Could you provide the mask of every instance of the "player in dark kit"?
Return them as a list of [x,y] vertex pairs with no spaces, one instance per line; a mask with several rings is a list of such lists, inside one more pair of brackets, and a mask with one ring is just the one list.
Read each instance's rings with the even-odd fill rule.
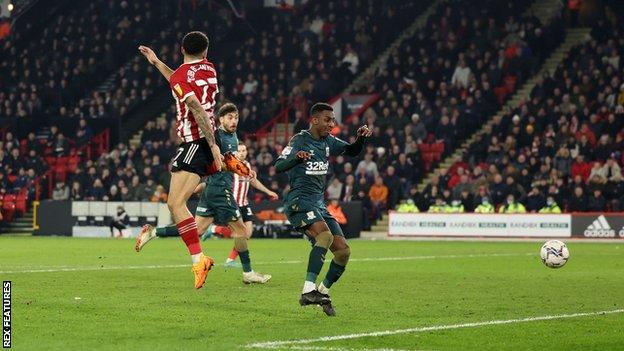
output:
[[208,38],[203,32],[190,32],[183,38],[181,50],[185,61],[175,72],[157,58],[153,51],[148,47],[140,46],[139,50],[168,80],[176,103],[177,113],[177,134],[183,141],[180,145],[172,161],[170,190],[167,204],[182,239],[187,247],[192,259],[192,271],[195,277],[195,288],[201,289],[214,262],[211,258],[203,254],[195,220],[186,206],[187,201],[193,193],[200,181],[201,177],[218,172],[223,167],[219,146],[215,138],[216,125],[214,119],[215,96],[218,92],[217,76],[213,64],[207,60]]
[[[365,124],[357,130],[357,139],[352,145],[329,134],[336,122],[333,109],[329,104],[317,103],[310,110],[311,121],[310,128],[299,133],[293,137],[276,162],[277,172],[287,172],[291,188],[284,201],[285,212],[291,225],[303,231],[314,244],[309,256],[307,272],[300,300],[301,306],[315,304],[321,305],[327,315],[334,316],[335,312],[329,296],[329,288],[340,278],[349,260],[350,250],[340,226],[327,210],[324,201],[324,193],[326,189],[326,178],[329,168],[329,157],[338,155],[357,156],[372,133]],[[325,254],[329,248],[334,256],[326,276],[322,283],[317,288],[316,281],[324,262]]]

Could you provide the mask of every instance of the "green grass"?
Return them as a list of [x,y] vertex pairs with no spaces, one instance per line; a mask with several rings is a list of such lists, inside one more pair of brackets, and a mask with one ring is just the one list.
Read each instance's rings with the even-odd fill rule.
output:
[[[178,239],[161,239],[150,243],[139,255],[133,251],[133,241],[100,239],[0,237],[0,279],[13,281],[13,346],[15,350],[243,350],[248,343],[296,339],[452,324],[620,309],[624,308],[624,246],[620,244],[570,243],[571,259],[564,268],[556,270],[545,268],[538,259],[539,243],[351,241],[352,261],[341,281],[331,290],[338,317],[328,319],[318,307],[301,308],[297,302],[305,273],[309,245],[302,240],[260,240],[249,242],[255,270],[273,274],[273,281],[263,286],[242,285],[240,270],[225,271],[221,265],[213,269],[204,288],[197,291],[193,289],[190,269],[185,247]],[[615,350],[624,348],[624,313],[411,333],[299,344],[303,349],[354,350],[389,348],[404,350],[530,350],[555,348],[561,350]],[[231,240],[215,240],[204,243],[205,250],[222,263],[232,244]],[[23,272],[36,269],[69,269],[61,272]],[[125,268],[149,265],[174,265],[168,268]],[[401,260],[378,260],[374,258],[406,258]]]

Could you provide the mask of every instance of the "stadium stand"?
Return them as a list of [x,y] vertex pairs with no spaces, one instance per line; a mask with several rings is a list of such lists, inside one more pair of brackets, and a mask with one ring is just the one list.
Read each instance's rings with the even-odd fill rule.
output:
[[[271,164],[284,147],[252,133],[268,123],[286,105],[294,106],[291,118],[295,132],[306,126],[307,102],[331,98],[353,82],[427,8],[417,1],[363,1],[351,8],[344,2],[312,2],[299,10],[263,9],[239,19],[230,9],[200,0],[190,19],[169,21],[186,9],[175,6],[100,0],[82,5],[70,14],[52,17],[40,41],[30,43],[24,38],[9,37],[0,50],[7,58],[0,67],[3,76],[12,77],[0,90],[0,118],[33,117],[83,117],[74,130],[63,133],[53,126],[16,136],[11,128],[2,129],[0,191],[5,195],[2,207],[7,219],[28,211],[30,202],[37,198],[162,201],[168,182],[167,163],[177,141],[170,128],[175,115],[164,80],[135,53],[136,42],[148,42],[171,67],[181,60],[176,44],[183,32],[198,26],[207,28],[215,49],[222,92],[220,99],[236,101],[241,111],[241,136],[248,147],[250,162],[265,184],[282,195],[288,191],[286,176],[277,174]],[[443,160],[454,152],[518,90],[563,39],[564,23],[556,16],[551,22],[530,15],[531,0],[503,3],[487,0],[476,10],[465,0],[439,1],[421,29],[406,38],[377,67],[373,80],[356,92],[380,94],[379,100],[363,114],[346,121],[336,134],[347,140],[363,122],[374,128],[373,139],[361,157],[350,161],[338,156],[332,169],[332,197],[362,201],[372,221],[411,197],[422,211],[442,196],[449,202],[460,197],[466,210],[474,209],[483,196],[489,196],[496,206],[512,193],[531,210],[539,210],[549,192],[564,210],[619,209],[622,203],[621,154],[624,136],[620,119],[624,97],[619,59],[622,51],[621,27],[608,16],[592,29],[592,41],[572,51],[563,66],[551,77],[546,75],[531,92],[531,101],[504,114],[486,134],[480,134],[460,162],[436,175],[421,193],[416,186]],[[140,120],[144,127],[136,140],[128,143],[129,129],[114,146],[94,123],[94,119],[105,117],[120,118],[123,127],[128,120]],[[57,59],[44,65],[41,52],[53,52]],[[535,154],[532,149],[537,135],[542,136]],[[233,54],[227,57],[217,52],[222,48]],[[65,38],[82,45],[63,45]],[[149,119],[136,119],[139,113]]]

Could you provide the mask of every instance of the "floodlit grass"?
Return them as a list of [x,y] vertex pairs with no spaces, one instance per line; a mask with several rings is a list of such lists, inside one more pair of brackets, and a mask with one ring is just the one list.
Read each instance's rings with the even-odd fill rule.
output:
[[[149,243],[141,253],[134,253],[132,240],[22,237],[0,237],[0,278],[13,282],[13,349],[18,350],[241,350],[254,343],[302,339],[457,324],[624,309],[624,246],[619,244],[569,243],[572,258],[564,268],[556,270],[545,268],[539,260],[539,243],[352,241],[352,261],[341,279],[331,293],[338,316],[327,318],[318,307],[300,308],[298,301],[306,269],[309,244],[302,240],[257,240],[249,242],[254,269],[274,276],[267,285],[248,286],[242,284],[240,269],[225,271],[222,265],[214,267],[204,288],[195,291],[186,249],[179,239],[160,239]],[[255,345],[274,349],[345,350],[383,349],[410,350],[504,350],[535,349],[620,350],[624,348],[624,313],[494,325],[407,332],[382,336],[358,335],[354,338],[296,343]],[[225,240],[213,240],[203,243],[206,253],[223,262],[233,242]]]

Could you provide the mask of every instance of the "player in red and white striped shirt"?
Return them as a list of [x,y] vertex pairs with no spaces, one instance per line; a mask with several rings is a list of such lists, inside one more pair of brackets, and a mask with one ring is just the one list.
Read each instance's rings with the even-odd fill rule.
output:
[[[250,185],[269,196],[271,200],[278,200],[278,195],[269,189],[258,180],[257,177],[245,177],[234,174],[233,190],[233,194],[241,212],[243,221],[246,228],[246,235],[247,239],[250,239],[252,235],[254,215],[252,209],[249,205],[248,198],[248,191]],[[247,160],[246,162],[247,152],[247,147],[241,142],[239,141],[237,157],[242,161],[250,168],[252,167]],[[232,267],[236,265],[236,259],[239,253],[233,248],[225,263],[225,267]]]
[[[184,57],[184,63],[174,71],[161,61],[149,47],[140,46],[139,50],[151,64],[155,66],[168,81],[175,100],[177,111],[177,133],[182,141],[172,161],[170,189],[167,203],[177,227],[177,231],[187,247],[193,263],[192,270],[195,276],[195,288],[201,289],[214,262],[210,257],[204,255],[201,246],[196,221],[188,209],[186,204],[202,177],[220,171],[222,167],[222,158],[219,146],[215,138],[216,125],[214,119],[215,96],[218,92],[217,77],[214,65],[206,59],[209,41],[204,33],[195,31],[186,34],[182,41],[182,53]],[[139,252],[144,244],[154,237],[152,227],[146,225],[138,236],[135,248]]]

